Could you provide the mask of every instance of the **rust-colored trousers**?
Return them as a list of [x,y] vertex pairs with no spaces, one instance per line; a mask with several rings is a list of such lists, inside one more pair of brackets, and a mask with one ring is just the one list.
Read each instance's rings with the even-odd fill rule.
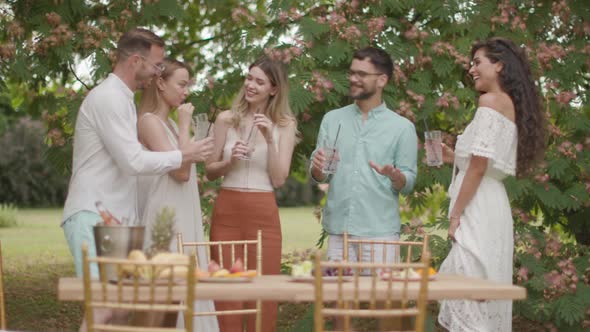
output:
[[[217,198],[213,212],[210,237],[211,241],[244,240],[256,239],[258,229],[262,230],[262,274],[280,274],[282,239],[279,215],[274,192],[245,192],[226,189],[221,189]],[[227,316],[218,316],[220,331],[225,332],[242,331],[244,320],[247,316],[247,331],[255,331],[255,315],[231,315]],[[276,330],[277,303],[265,301],[262,306],[262,330],[271,332]],[[215,301],[216,310],[233,310],[245,308],[255,308],[255,302],[237,302]],[[256,259],[256,246],[248,246],[247,269],[255,269]],[[231,265],[231,251],[224,248],[223,253],[223,260],[228,269]],[[211,258],[219,263],[219,253],[212,247]],[[243,253],[241,249],[236,251],[236,257],[243,257]]]

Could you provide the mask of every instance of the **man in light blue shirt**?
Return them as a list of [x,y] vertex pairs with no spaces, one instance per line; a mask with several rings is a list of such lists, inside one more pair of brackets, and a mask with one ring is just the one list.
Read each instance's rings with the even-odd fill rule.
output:
[[[328,260],[341,260],[343,252],[342,233],[347,232],[351,238],[398,240],[400,232],[399,194],[409,194],[413,189],[417,172],[417,137],[414,125],[410,121],[387,108],[382,98],[383,89],[390,80],[393,70],[393,63],[390,56],[383,50],[373,47],[366,47],[355,52],[348,75],[350,84],[350,97],[356,102],[345,107],[328,112],[323,118],[317,140],[317,146],[312,155],[310,171],[312,179],[319,183],[329,183],[327,202],[323,212],[323,227],[329,233],[328,246]],[[383,248],[375,248],[375,261],[393,261],[395,256],[394,249],[391,245],[387,250],[386,257],[382,257]],[[364,249],[361,259],[356,257],[357,249],[350,247],[349,252],[349,260],[357,260],[368,261],[371,253]],[[337,161],[327,161],[326,148],[337,148]],[[336,163],[336,170],[334,174],[326,174],[322,171],[329,163]]]

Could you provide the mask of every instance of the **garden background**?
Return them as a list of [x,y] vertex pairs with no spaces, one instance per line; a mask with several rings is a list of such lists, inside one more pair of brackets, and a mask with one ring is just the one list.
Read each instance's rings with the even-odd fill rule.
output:
[[[187,61],[196,73],[195,88],[189,99],[198,110],[213,117],[219,109],[226,109],[242,83],[247,65],[264,52],[289,65],[291,106],[298,120],[303,140],[296,148],[290,181],[277,193],[284,225],[284,237],[291,239],[305,238],[308,242],[293,240],[288,249],[308,249],[323,239],[317,220],[322,193],[308,182],[305,169],[323,115],[328,111],[350,103],[346,73],[354,50],[365,45],[378,45],[392,54],[396,65],[393,80],[385,89],[384,100],[390,108],[414,122],[421,141],[426,126],[444,131],[444,141],[451,146],[474,114],[477,97],[468,74],[470,45],[476,40],[496,36],[508,37],[526,48],[548,117],[548,147],[544,159],[528,178],[506,180],[515,222],[514,282],[527,288],[528,298],[514,304],[515,330],[581,331],[590,329],[590,111],[588,90],[590,82],[590,5],[584,0],[541,1],[537,0],[487,1],[461,0],[357,0],[343,1],[271,0],[245,1],[217,0],[184,1],[162,0],[1,0],[0,11],[0,227],[5,267],[8,326],[20,330],[75,330],[80,318],[80,304],[58,302],[55,295],[57,278],[73,274],[73,266],[58,225],[69,178],[73,129],[78,108],[86,93],[110,72],[115,41],[130,27],[141,26],[152,28],[166,39],[168,55]],[[451,246],[444,235],[448,226],[445,190],[450,181],[450,167],[429,168],[421,161],[415,192],[404,198],[402,206],[404,238],[420,237],[425,233],[431,234],[434,263],[437,268]],[[283,304],[279,318],[282,329],[305,329],[307,306]],[[205,193],[202,199],[205,213],[209,213],[219,183],[203,180]],[[286,272],[298,255],[285,255],[284,266]]]

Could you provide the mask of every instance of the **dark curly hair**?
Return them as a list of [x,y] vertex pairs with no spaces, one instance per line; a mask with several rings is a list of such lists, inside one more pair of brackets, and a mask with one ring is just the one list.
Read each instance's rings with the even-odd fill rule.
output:
[[499,81],[501,89],[509,95],[515,107],[515,120],[518,131],[517,170],[517,176],[526,175],[531,169],[536,161],[542,157],[544,151],[546,130],[545,119],[538,91],[533,78],[529,62],[523,49],[517,46],[510,40],[498,37],[494,37],[484,41],[479,41],[473,44],[471,51],[472,59],[478,49],[483,49],[487,58],[493,63],[500,62],[504,66],[499,74]]

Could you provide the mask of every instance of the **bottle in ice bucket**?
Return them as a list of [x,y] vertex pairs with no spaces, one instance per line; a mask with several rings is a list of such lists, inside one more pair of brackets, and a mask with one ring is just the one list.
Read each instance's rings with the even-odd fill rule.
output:
[[111,212],[106,209],[101,201],[97,201],[96,200],[95,205],[105,225],[121,225],[121,223],[117,218],[113,216]]

